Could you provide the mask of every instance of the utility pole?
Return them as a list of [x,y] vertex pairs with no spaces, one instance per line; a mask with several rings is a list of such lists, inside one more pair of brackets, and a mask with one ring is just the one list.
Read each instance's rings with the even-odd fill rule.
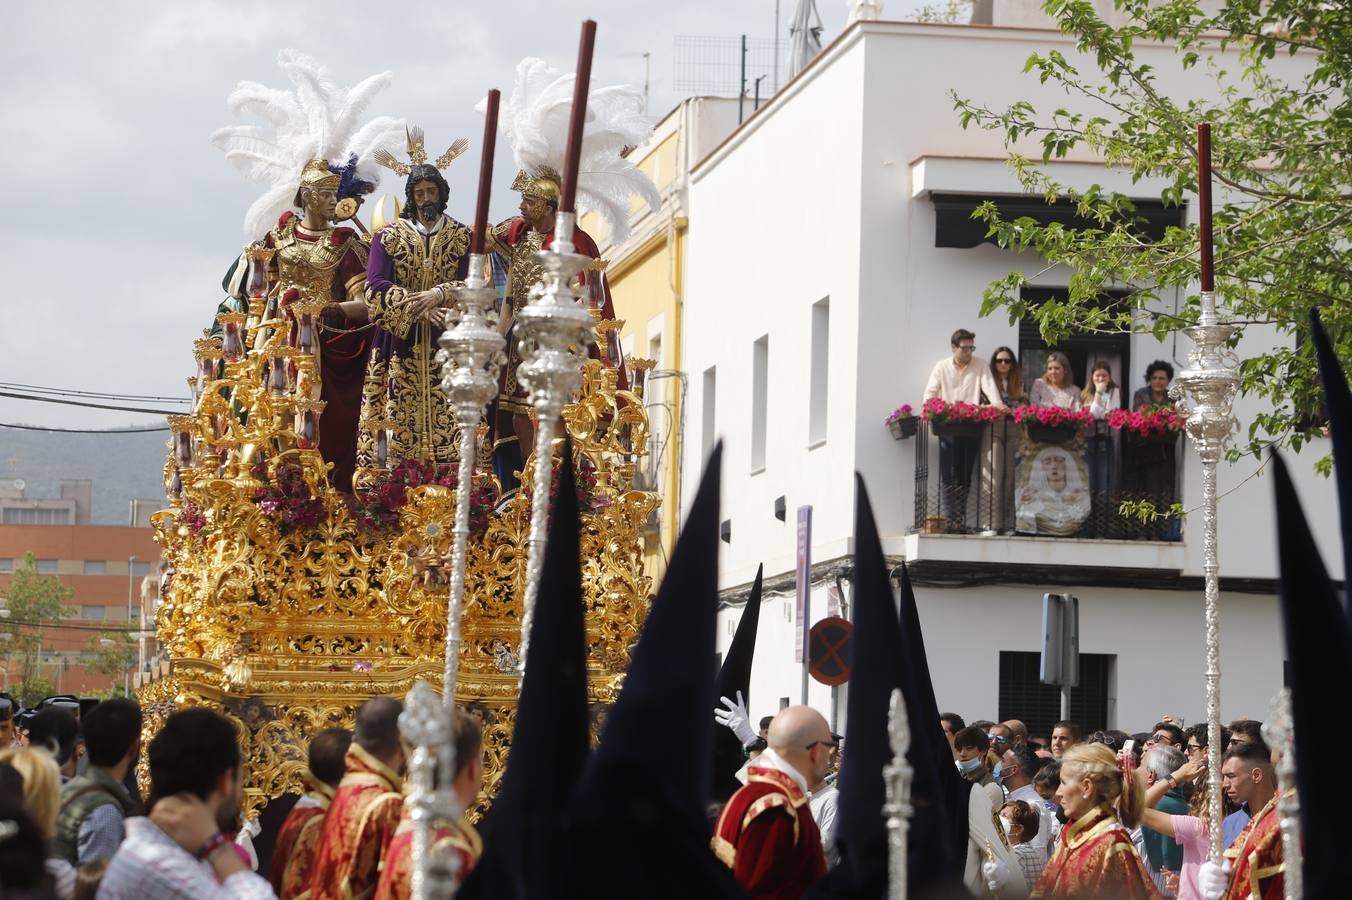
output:
[[[134,580],[134,567],[137,557],[133,554],[128,561],[127,617],[126,618],[129,635],[132,622],[132,604]],[[130,687],[131,662],[127,659],[124,683],[124,696],[131,696]]]
[[777,93],[778,87],[779,63],[780,25],[780,0],[776,0],[775,5],[775,17],[773,33],[773,61],[772,94]]
[[741,48],[740,59],[740,80],[738,121],[739,125],[744,121],[744,101],[746,97],[747,89],[747,37],[743,33],[740,44]]

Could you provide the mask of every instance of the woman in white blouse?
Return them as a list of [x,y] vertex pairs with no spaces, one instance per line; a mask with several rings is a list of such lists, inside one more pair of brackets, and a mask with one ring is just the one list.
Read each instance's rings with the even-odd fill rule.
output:
[[1081,409],[1081,397],[1079,388],[1071,382],[1071,370],[1069,358],[1061,351],[1052,351],[1048,356],[1043,377],[1036,379],[1030,391],[1030,400],[1033,406],[1053,406],[1071,410]]

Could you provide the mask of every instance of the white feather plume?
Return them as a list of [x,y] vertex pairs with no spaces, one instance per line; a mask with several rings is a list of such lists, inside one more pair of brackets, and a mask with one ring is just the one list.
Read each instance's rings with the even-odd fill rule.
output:
[[[642,114],[644,102],[642,91],[627,85],[592,88],[589,93],[577,186],[577,200],[581,211],[595,210],[607,223],[612,241],[623,241],[629,233],[630,199],[636,193],[655,211],[660,205],[660,195],[653,180],[620,154],[624,148],[640,145],[652,132],[653,121]],[[518,63],[512,93],[504,105],[499,125],[511,143],[517,167],[528,172],[548,168],[563,172],[575,75],[562,74],[539,59],[527,58]],[[477,108],[482,112],[486,105],[481,102]]]
[[302,168],[309,159],[322,158],[341,166],[355,154],[358,158],[357,174],[366,181],[378,181],[380,170],[371,157],[376,148],[403,140],[405,121],[383,116],[363,121],[364,114],[372,99],[393,81],[389,72],[372,75],[350,88],[338,87],[324,65],[292,48],[278,53],[278,63],[291,83],[291,90],[271,88],[253,81],[241,81],[228,97],[227,104],[234,116],[262,118],[266,124],[241,124],[224,127],[211,134],[211,142],[225,153],[227,161],[249,179],[267,183],[267,189],[247,210],[243,227],[250,242],[267,232],[292,204]]

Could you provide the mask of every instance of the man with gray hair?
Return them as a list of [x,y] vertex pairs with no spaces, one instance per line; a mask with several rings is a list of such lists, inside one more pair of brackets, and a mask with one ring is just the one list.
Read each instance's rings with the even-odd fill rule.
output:
[[[1183,792],[1183,787],[1173,777],[1172,773],[1185,765],[1187,761],[1185,754],[1172,744],[1156,743],[1142,756],[1142,767],[1147,787],[1161,781],[1171,782],[1169,790],[1154,808],[1167,815],[1188,815],[1189,811],[1187,799]],[[1183,848],[1173,837],[1142,826],[1143,843],[1146,850],[1146,864],[1157,885],[1164,883],[1160,871],[1180,872],[1183,862]]]

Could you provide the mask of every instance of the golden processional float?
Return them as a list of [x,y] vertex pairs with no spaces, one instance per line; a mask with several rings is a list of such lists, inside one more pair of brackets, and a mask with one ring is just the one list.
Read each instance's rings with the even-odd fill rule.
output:
[[[522,488],[504,500],[487,460],[483,406],[495,396],[502,351],[481,242],[473,246],[468,283],[451,291],[459,320],[441,338],[442,387],[458,420],[459,469],[448,477],[431,466],[406,465],[368,472],[367,487],[352,498],[332,489],[317,444],[324,406],[319,397],[319,304],[281,303],[267,273],[272,249],[250,245],[247,311],[219,313],[220,334],[195,341],[194,412],[170,417],[170,449],[163,473],[170,506],[152,518],[167,566],[156,616],[157,636],[170,660],[140,690],[147,739],[176,708],[205,704],[227,714],[237,727],[245,766],[245,816],[254,816],[272,798],[301,791],[309,738],[323,728],[351,725],[357,706],[373,695],[406,696],[420,679],[438,689],[451,679],[455,701],[484,719],[485,797],[492,797],[504,770],[524,661],[523,630],[538,581],[547,500],[564,442],[554,422],[571,438],[579,484],[582,569],[588,647],[589,699],[597,705],[613,702],[647,610],[652,581],[643,571],[642,530],[660,499],[632,486],[649,431],[642,390],[653,360],[628,359],[630,389],[620,389],[619,354],[607,352],[623,324],[580,301],[575,275],[594,261],[571,252],[575,215],[560,212],[553,249],[536,254],[544,276],[517,319],[525,333],[520,374],[538,411],[535,447],[520,472]],[[458,590],[461,621],[448,623],[448,599]],[[461,560],[453,553],[457,528],[466,532]],[[476,243],[488,212],[481,194]],[[377,459],[390,436],[376,430]],[[599,347],[599,358],[586,358],[589,342]],[[553,465],[537,466],[540,455],[549,453]]]

